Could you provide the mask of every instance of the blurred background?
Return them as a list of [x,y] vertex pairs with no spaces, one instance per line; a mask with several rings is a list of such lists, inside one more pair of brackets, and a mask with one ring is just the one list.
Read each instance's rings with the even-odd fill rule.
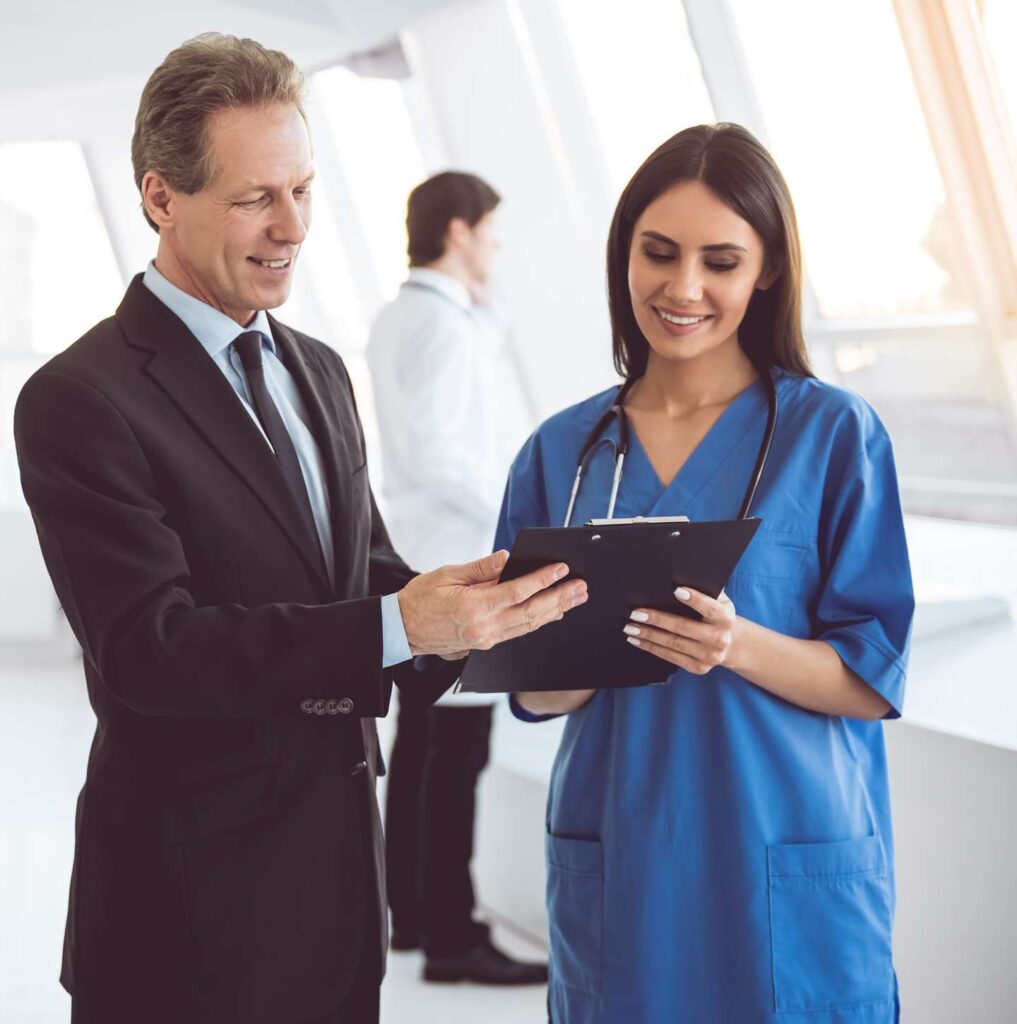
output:
[[[1017,625],[1017,59],[1017,3],[1007,0],[625,0],[181,0],[156,14],[128,0],[0,2],[0,510],[0,1020],[16,1024],[66,1021],[69,1001],[56,982],[72,850],[73,809],[94,727],[75,647],[54,598],[20,489],[11,426],[16,394],[31,372],[116,308],[126,284],[154,255],[156,238],[141,216],[128,153],[134,113],[147,74],[181,41],[208,29],[249,36],[290,54],[308,74],[316,162],[315,217],[291,299],[278,316],[335,347],[351,369],[371,453],[378,447],[365,348],[369,323],[405,277],[405,198],[428,175],[450,167],[480,174],[502,194],[496,288],[511,314],[515,400],[525,427],[613,382],[602,255],[614,202],[634,169],[657,144],[687,125],[722,120],[742,122],[770,147],[789,181],[801,227],[807,279],[806,333],[818,375],[862,393],[884,419],[894,440],[919,603],[908,702],[903,720],[888,726],[898,847],[897,961],[906,1022],[1017,1021],[1017,825]],[[543,905],[543,800],[559,726],[524,727],[498,708],[493,765],[483,778],[476,867],[485,913],[519,950],[547,949]],[[543,992],[504,995],[468,988],[424,992],[411,955],[393,958],[383,1004],[384,1020],[544,1021]]]

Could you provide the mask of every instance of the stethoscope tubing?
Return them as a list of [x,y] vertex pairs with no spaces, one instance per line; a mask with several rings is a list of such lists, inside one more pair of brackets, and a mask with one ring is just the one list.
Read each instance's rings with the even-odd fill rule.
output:
[[745,493],[738,517],[740,519],[749,519],[752,504],[761,479],[772,444],[777,422],[778,404],[776,386],[768,369],[763,375],[767,389],[768,407],[768,413],[767,424],[750,481]]
[[[627,415],[624,409],[624,401],[636,378],[632,378],[624,382],[607,411],[600,417],[584,443],[578,459],[576,472],[565,517],[562,526],[568,527],[573,515],[588,457],[600,442],[612,443],[615,450],[615,465],[606,519],[613,518],[616,501],[624,464],[629,448],[629,427]],[[749,519],[753,501],[767,461],[776,427],[778,408],[776,388],[768,368],[760,373],[767,389],[768,415],[766,427],[750,480],[743,497],[738,518]],[[602,436],[613,418],[617,420],[619,436],[617,444]]]

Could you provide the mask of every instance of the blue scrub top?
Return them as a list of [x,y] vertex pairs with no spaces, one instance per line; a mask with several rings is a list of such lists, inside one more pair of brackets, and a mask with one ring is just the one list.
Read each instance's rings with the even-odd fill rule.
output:
[[[809,712],[772,695],[721,666],[700,677],[677,669],[664,685],[601,691],[568,718],[550,781],[546,841],[551,948],[550,1005],[554,1024],[825,1024],[897,1020],[896,980],[892,963],[893,847],[882,724]],[[780,409],[773,444],[753,508],[763,525],[725,588],[741,616],[791,636],[825,640],[845,663],[900,712],[914,603],[891,444],[875,412],[853,392],[775,370]],[[685,515],[696,521],[734,518],[753,467],[766,423],[766,391],[758,380],[735,398],[668,487],[663,487],[633,431],[615,516]],[[514,460],[505,496],[495,545],[509,548],[522,527],[562,525],[579,449],[617,391],[612,388],[547,420]],[[614,451],[605,443],[591,456],[572,522],[606,515]]]

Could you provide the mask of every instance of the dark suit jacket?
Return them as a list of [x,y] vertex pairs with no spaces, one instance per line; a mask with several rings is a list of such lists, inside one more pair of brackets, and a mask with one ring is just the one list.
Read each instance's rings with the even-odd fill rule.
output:
[[459,666],[434,660],[421,672],[411,663],[383,672],[380,595],[400,589],[413,575],[393,550],[370,492],[363,440],[348,376],[340,358],[323,344],[271,321],[282,357],[303,395],[325,463],[335,542],[335,589],[293,505],[273,455],[223,374],[179,319],[143,286],[135,278],[116,313],[36,372],[19,396],[14,426],[24,489],[57,594],[82,648],[89,695],[98,721],[77,813],[75,859],[61,981],[105,1020],[138,1024],[273,1024],[322,1016],[342,1001],[361,958],[367,913],[383,916],[367,930],[386,944],[380,827],[374,793],[376,772],[383,771],[373,718],[387,713],[393,677],[413,699],[431,701],[454,680]]

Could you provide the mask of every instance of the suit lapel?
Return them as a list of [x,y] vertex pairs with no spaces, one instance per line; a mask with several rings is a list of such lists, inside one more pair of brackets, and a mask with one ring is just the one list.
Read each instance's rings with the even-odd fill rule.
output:
[[285,366],[297,385],[311,421],[311,428],[325,468],[335,560],[334,573],[336,591],[341,594],[352,564],[349,531],[344,529],[349,505],[350,477],[353,466],[349,441],[339,414],[338,403],[342,398],[337,385],[329,379],[313,357],[309,357],[288,328],[270,316],[271,328]]
[[132,282],[116,314],[129,345],[152,354],[144,369],[230,467],[246,483],[292,543],[315,577],[330,591],[321,558],[311,542],[271,450],[231,385],[187,327],[143,285],[140,274]]

